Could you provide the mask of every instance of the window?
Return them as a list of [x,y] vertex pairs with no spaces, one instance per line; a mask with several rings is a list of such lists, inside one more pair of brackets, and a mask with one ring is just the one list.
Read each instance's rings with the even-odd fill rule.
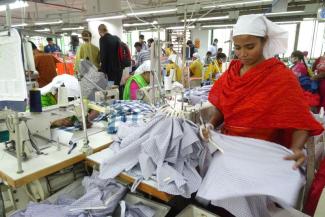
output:
[[[139,36],[140,34],[144,35],[145,41],[146,41],[150,38],[158,38],[158,32],[153,30],[143,31],[136,30],[128,32],[123,32],[122,40],[129,45],[130,50],[131,54],[136,54],[136,51],[134,47],[134,44],[139,41]],[[162,30],[160,32],[160,39],[161,41],[165,41],[165,32],[166,31]]]
[[[173,44],[173,48],[176,52],[180,54],[182,53],[183,41],[184,30],[180,29],[178,30],[171,30],[170,34],[171,36],[171,41]],[[191,39],[191,34],[189,30],[187,30],[186,35],[186,41]],[[167,45],[166,46],[167,48]]]
[[323,53],[325,48],[324,45],[324,41],[325,31],[324,33],[325,27],[325,23],[318,23],[316,26],[316,32],[314,37],[313,52],[312,51],[311,55],[313,58],[317,58]]
[[[146,41],[150,38],[156,39],[154,38],[158,39],[158,32],[153,30],[149,31],[141,31],[140,34],[144,35]],[[165,41],[165,32],[166,31],[162,30],[160,32],[160,39],[161,41]]]
[[213,32],[213,37],[211,40],[211,35],[209,41],[213,41],[216,37],[218,40],[218,48],[222,48],[224,53],[228,56],[230,51],[229,48],[229,44],[231,39],[232,41],[231,34],[232,29],[228,28],[223,28],[225,29],[216,29],[212,30]]
[[282,28],[288,31],[288,47],[286,53],[284,53],[284,57],[290,57],[292,52],[294,51],[294,47],[295,41],[296,30],[297,24],[279,24]]

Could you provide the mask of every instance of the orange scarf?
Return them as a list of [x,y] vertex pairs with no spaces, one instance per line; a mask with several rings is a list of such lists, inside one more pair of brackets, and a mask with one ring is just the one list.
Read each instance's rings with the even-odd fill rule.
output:
[[271,58],[262,62],[250,69],[242,76],[239,75],[242,65],[239,60],[232,61],[227,71],[222,75],[220,79],[216,81],[209,94],[209,101],[221,111],[224,116],[224,120],[225,128],[232,127],[254,129],[262,129],[285,130],[291,131],[297,129],[310,131],[310,135],[318,135],[324,130],[320,123],[316,121],[310,112],[309,108],[304,99],[303,91],[293,73],[280,61],[275,58]]

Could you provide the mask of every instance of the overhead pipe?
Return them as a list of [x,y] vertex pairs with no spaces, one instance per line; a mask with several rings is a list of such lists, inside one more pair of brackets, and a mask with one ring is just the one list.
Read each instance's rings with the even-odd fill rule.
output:
[[60,7],[70,9],[76,10],[82,12],[86,11],[85,10],[85,9],[75,7],[67,5],[59,4],[45,2],[44,0],[27,0],[25,1],[32,2],[42,4],[48,5],[56,7]]

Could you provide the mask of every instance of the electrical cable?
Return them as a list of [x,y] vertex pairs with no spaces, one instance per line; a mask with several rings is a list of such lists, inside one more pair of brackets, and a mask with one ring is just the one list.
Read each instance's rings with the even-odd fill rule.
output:
[[43,154],[39,149],[36,143],[34,143],[36,142],[32,140],[33,136],[30,131],[30,130],[27,125],[25,121],[25,123],[26,127],[28,131],[29,139],[30,137],[31,146],[35,149],[37,154],[39,155]]
[[158,28],[152,23],[146,21],[138,17],[134,12],[130,4],[129,0],[126,0],[129,8],[132,14],[135,14],[133,16],[138,20],[141,22],[146,23],[150,23],[150,25],[151,25],[156,29]]
[[187,27],[189,27],[190,26],[196,22],[200,19],[206,16],[218,7],[215,7],[211,9],[207,12],[198,18],[197,18],[186,26]]
[[[189,19],[190,21],[192,18],[194,13],[194,9],[193,8],[192,13]],[[196,6],[197,2],[197,0],[196,0],[194,4],[194,8]],[[185,20],[184,21],[185,23]],[[187,26],[187,25],[186,24],[186,26]]]

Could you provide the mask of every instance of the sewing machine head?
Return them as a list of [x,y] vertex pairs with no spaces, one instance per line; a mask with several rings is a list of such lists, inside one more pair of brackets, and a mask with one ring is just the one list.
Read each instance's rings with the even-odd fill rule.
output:
[[95,92],[95,102],[105,102],[109,103],[111,101],[120,99],[119,98],[119,93],[118,86],[113,86],[103,91],[99,91]]
[[76,102],[70,102],[68,106],[64,108],[60,107],[56,105],[47,107],[43,109],[43,112],[39,113],[27,113],[26,115],[27,119],[26,124],[30,132],[30,134],[41,139],[46,143],[47,143],[52,140],[51,131],[51,125],[54,121],[62,119],[73,116],[78,116],[77,112],[75,108],[81,107],[79,106],[81,105],[77,105]]

